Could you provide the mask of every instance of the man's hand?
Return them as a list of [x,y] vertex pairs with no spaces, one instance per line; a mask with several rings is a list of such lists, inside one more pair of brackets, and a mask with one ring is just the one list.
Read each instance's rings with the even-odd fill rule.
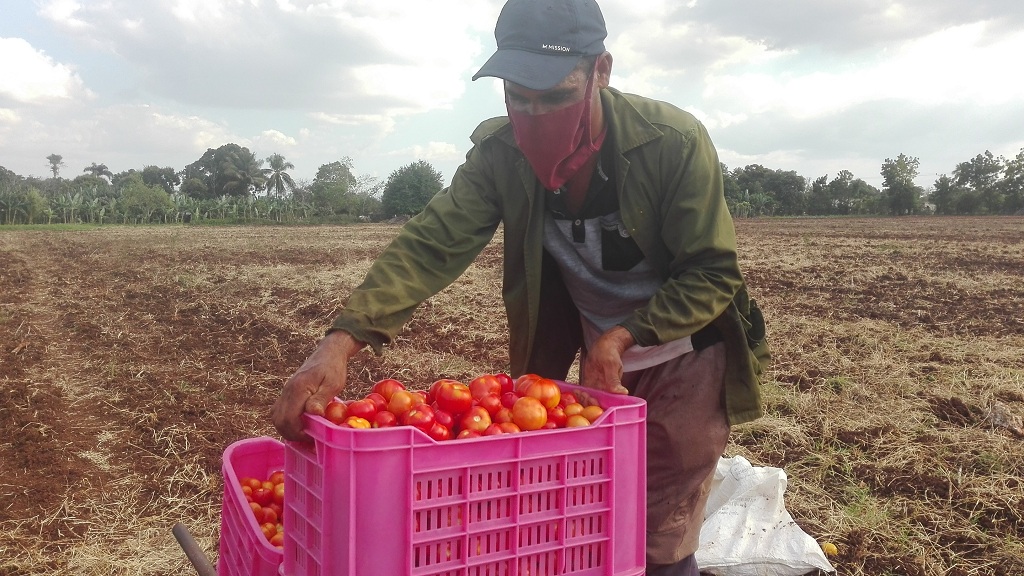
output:
[[604,333],[587,352],[585,361],[581,375],[581,385],[592,388],[609,392],[627,394],[628,390],[621,384],[623,369],[621,358],[622,354],[635,343],[633,337],[626,329],[620,326],[615,326]]
[[345,388],[347,377],[347,367],[348,359],[360,350],[365,344],[356,340],[348,332],[337,331],[329,334],[321,341],[316,349],[287,381],[271,411],[271,418],[278,431],[285,439],[306,441],[310,440],[303,430],[302,414],[306,412],[323,416],[326,405]]

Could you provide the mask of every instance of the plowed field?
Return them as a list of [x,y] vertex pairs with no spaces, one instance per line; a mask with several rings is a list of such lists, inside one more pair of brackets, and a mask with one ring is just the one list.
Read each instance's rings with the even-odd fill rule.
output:
[[[275,435],[267,414],[282,382],[302,362],[372,260],[398,230],[394,225],[361,225],[348,227],[109,227],[74,230],[0,228],[0,575],[162,575],[195,573],[170,532],[175,521],[186,524],[209,555],[216,559],[221,495],[220,457],[227,444],[247,436]],[[741,262],[753,295],[764,308],[775,358],[764,390],[767,416],[736,429],[728,453],[788,472],[787,508],[806,533],[839,547],[833,562],[841,575],[1024,575],[1024,220],[1016,218],[738,220]],[[500,300],[501,249],[498,237],[458,282],[423,305],[393,347],[381,359],[363,351],[352,367],[350,396],[361,395],[373,381],[390,376],[415,385],[506,369],[504,312]]]

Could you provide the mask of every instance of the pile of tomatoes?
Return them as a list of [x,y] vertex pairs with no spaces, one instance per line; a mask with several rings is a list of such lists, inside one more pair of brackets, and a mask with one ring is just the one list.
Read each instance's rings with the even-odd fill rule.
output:
[[239,483],[252,512],[262,532],[270,544],[278,548],[283,548],[284,541],[283,518],[284,494],[285,485],[284,480],[285,476],[283,471],[277,470],[269,474],[268,478],[264,479],[252,477],[244,477],[239,479]]
[[354,428],[382,428],[401,425],[416,427],[435,440],[441,441],[545,429],[588,426],[603,413],[603,408],[589,400],[585,407],[572,392],[562,392],[556,381],[528,373],[514,380],[505,373],[479,375],[467,384],[451,379],[442,379],[435,382],[425,391],[407,389],[403,383],[394,379],[386,379],[376,382],[369,393],[362,398],[348,402],[335,400],[326,405],[324,417],[336,425]]

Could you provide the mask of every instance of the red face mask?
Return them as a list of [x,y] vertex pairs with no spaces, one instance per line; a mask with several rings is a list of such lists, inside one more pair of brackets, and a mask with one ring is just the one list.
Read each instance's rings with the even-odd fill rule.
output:
[[530,164],[541,183],[549,190],[555,190],[561,187],[573,177],[601,147],[605,134],[604,130],[594,139],[591,134],[591,105],[594,75],[592,73],[581,101],[548,113],[534,115],[512,110],[506,101],[506,106],[517,144]]

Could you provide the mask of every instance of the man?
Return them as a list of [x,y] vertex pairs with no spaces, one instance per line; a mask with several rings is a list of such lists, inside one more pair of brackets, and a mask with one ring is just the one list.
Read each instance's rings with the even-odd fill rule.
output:
[[694,558],[709,482],[727,443],[730,426],[761,416],[758,376],[767,360],[763,319],[747,293],[737,260],[734,229],[724,198],[719,158],[703,126],[692,116],[670,105],[609,89],[613,58],[605,49],[606,25],[594,0],[508,0],[495,26],[497,50],[474,77],[503,78],[508,116],[483,122],[472,135],[473,147],[448,188],[436,195],[377,259],[320,344],[286,384],[272,412],[273,421],[284,438],[303,439],[301,412],[322,413],[325,404],[344,389],[348,359],[368,343],[379,355],[420,303],[461,276],[504,222],[504,300],[509,323],[511,374],[533,373],[561,380],[580,353],[582,386],[644,397],[648,404],[648,575],[698,575]]

